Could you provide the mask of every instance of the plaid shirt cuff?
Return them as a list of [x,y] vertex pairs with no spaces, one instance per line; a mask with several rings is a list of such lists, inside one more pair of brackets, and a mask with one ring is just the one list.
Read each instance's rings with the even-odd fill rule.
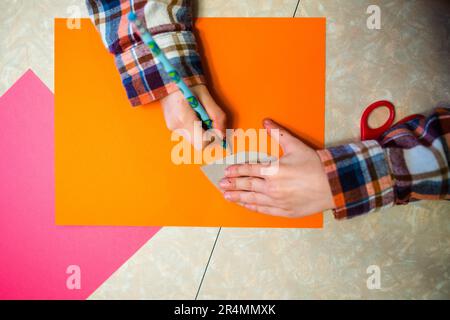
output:
[[[143,105],[162,98],[173,92],[178,90],[177,86],[171,80],[165,72],[162,66],[153,56],[145,44],[140,41],[126,51],[115,56],[116,65],[121,75],[122,82],[130,102],[134,106]],[[197,52],[196,44],[194,36],[191,31],[179,31],[160,34],[154,36],[156,41],[188,86],[192,86],[200,84],[205,84],[200,58]]]
[[449,169],[450,159],[449,153],[450,139],[450,108],[437,108],[430,116],[424,119],[417,118],[406,123],[394,126],[382,136],[381,143],[389,160],[391,171],[394,178],[394,184],[396,204],[406,204],[412,201],[423,200],[433,200],[450,199],[450,173]]
[[377,141],[363,141],[317,151],[324,166],[330,185],[332,191],[335,204],[334,214],[337,219],[349,218],[381,208],[390,207],[394,205],[394,195],[393,182],[390,170],[385,153]]
[[196,85],[205,83],[203,72],[192,27],[191,1],[187,0],[180,1],[164,0],[86,0],[87,7],[91,18],[100,34],[104,44],[115,57],[115,63],[119,72],[130,103],[134,106],[144,105],[164,97],[178,89],[166,74],[161,64],[152,54],[149,48],[144,44],[134,28],[129,24],[127,16],[132,9],[139,18],[146,22],[147,27],[155,40],[179,73],[188,86]]

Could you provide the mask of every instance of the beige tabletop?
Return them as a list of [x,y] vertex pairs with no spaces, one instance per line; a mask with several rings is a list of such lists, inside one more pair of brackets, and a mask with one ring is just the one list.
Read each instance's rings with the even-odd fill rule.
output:
[[[343,222],[334,220],[329,212],[325,214],[324,228],[320,230],[298,229],[243,229],[219,228],[163,228],[91,295],[91,299],[179,299],[221,299],[374,298],[450,298],[450,204],[446,202],[421,202],[375,213]],[[359,120],[362,110],[370,103],[380,98],[394,101],[399,117],[417,112],[427,113],[440,103],[450,102],[450,6],[447,0],[425,0],[421,1],[395,0],[378,1],[374,0],[202,0],[196,4],[197,16],[240,16],[327,17],[326,144],[330,145],[359,139]],[[53,90],[53,17],[88,16],[82,0],[19,0],[0,2],[0,94],[4,93],[29,67]],[[381,28],[373,30],[366,26],[368,5],[378,5],[381,13]],[[380,270],[381,287],[377,289],[367,287],[367,270],[371,265]],[[374,121],[378,124],[383,115],[376,114]]]

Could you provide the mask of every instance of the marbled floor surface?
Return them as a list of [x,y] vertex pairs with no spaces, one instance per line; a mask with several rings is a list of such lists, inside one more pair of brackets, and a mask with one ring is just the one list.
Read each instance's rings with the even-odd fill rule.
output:
[[[377,299],[416,298],[450,298],[450,205],[446,202],[423,202],[396,208],[339,223],[326,212],[323,230],[245,229],[223,228],[215,244],[218,228],[164,228],[120,268],[92,295],[91,299],[179,299],[231,299],[364,298]],[[196,2],[197,16],[289,16],[304,17],[322,16],[327,18],[326,143],[330,145],[359,138],[359,118],[362,110],[370,103],[380,98],[395,101],[399,117],[416,112],[427,112],[440,103],[450,101],[450,4],[444,0],[409,1],[405,0],[300,0],[204,0]],[[30,67],[53,91],[53,18],[87,14],[82,0],[2,0],[0,4],[0,96],[26,71]],[[373,3],[381,8],[381,30],[369,30],[366,26],[366,9]],[[381,269],[381,290],[368,290],[366,268],[377,264]],[[206,273],[204,272],[214,244],[215,248]],[[380,114],[375,117],[375,123],[384,116]]]

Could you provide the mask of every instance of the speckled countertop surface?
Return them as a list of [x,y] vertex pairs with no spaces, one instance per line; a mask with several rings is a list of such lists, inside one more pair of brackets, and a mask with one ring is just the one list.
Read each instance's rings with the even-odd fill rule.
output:
[[[222,228],[205,276],[204,271],[218,232],[218,228],[164,228],[109,278],[90,298],[97,299],[115,298],[152,299],[180,298],[219,299],[375,298],[395,299],[400,298],[450,298],[450,204],[446,202],[423,202],[376,213],[348,221],[337,222],[326,212],[324,230],[242,229]],[[414,1],[402,0],[343,0],[339,1],[287,0],[200,0],[196,5],[197,16],[285,16],[308,17],[318,16],[327,18],[326,140],[327,146],[359,138],[359,117],[365,106],[378,99],[389,99],[395,103],[399,117],[416,112],[427,112],[440,103],[450,103],[450,2],[443,0]],[[1,1],[0,6],[0,94],[4,93],[30,66],[53,91],[53,17],[68,17],[78,10],[81,16],[87,15],[83,0],[32,0],[28,1]],[[381,8],[381,30],[369,30],[366,26],[366,9],[373,3]],[[381,290],[368,290],[366,268],[375,264],[381,269]],[[379,121],[384,115],[377,114],[374,121]]]

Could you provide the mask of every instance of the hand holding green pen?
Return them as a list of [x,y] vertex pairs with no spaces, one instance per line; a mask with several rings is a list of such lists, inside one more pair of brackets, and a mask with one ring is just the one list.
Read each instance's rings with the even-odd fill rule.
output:
[[[194,127],[199,126],[198,122],[200,121],[197,115],[179,90],[178,90],[170,94],[160,100],[167,127],[172,131],[176,130],[182,134],[186,140],[193,144],[196,149],[202,149],[208,145],[208,141],[200,141],[201,145],[196,141],[195,145],[193,139],[195,130]],[[213,127],[218,130],[224,135],[226,127],[226,118],[225,114],[222,110],[216,103],[209,93],[207,87],[204,85],[197,85],[190,88],[195,95],[201,101],[213,122]],[[204,129],[200,128],[203,135]],[[186,132],[187,136],[184,136]]]
[[[173,130],[183,128],[192,133],[195,121],[201,119],[204,129],[210,129],[214,128],[220,130],[224,135],[225,114],[213,100],[205,86],[199,85],[192,88],[196,95],[191,90],[186,84],[147,30],[143,22],[139,20],[132,11],[128,18],[137,28],[144,43],[149,47],[153,54],[161,63],[166,73],[177,86],[179,91],[171,94],[161,101],[166,119],[169,129]],[[181,108],[180,105],[186,105],[186,102],[192,109],[193,113]],[[207,106],[206,110],[196,96],[200,96],[202,101]],[[222,145],[225,149],[228,147],[224,139]]]

